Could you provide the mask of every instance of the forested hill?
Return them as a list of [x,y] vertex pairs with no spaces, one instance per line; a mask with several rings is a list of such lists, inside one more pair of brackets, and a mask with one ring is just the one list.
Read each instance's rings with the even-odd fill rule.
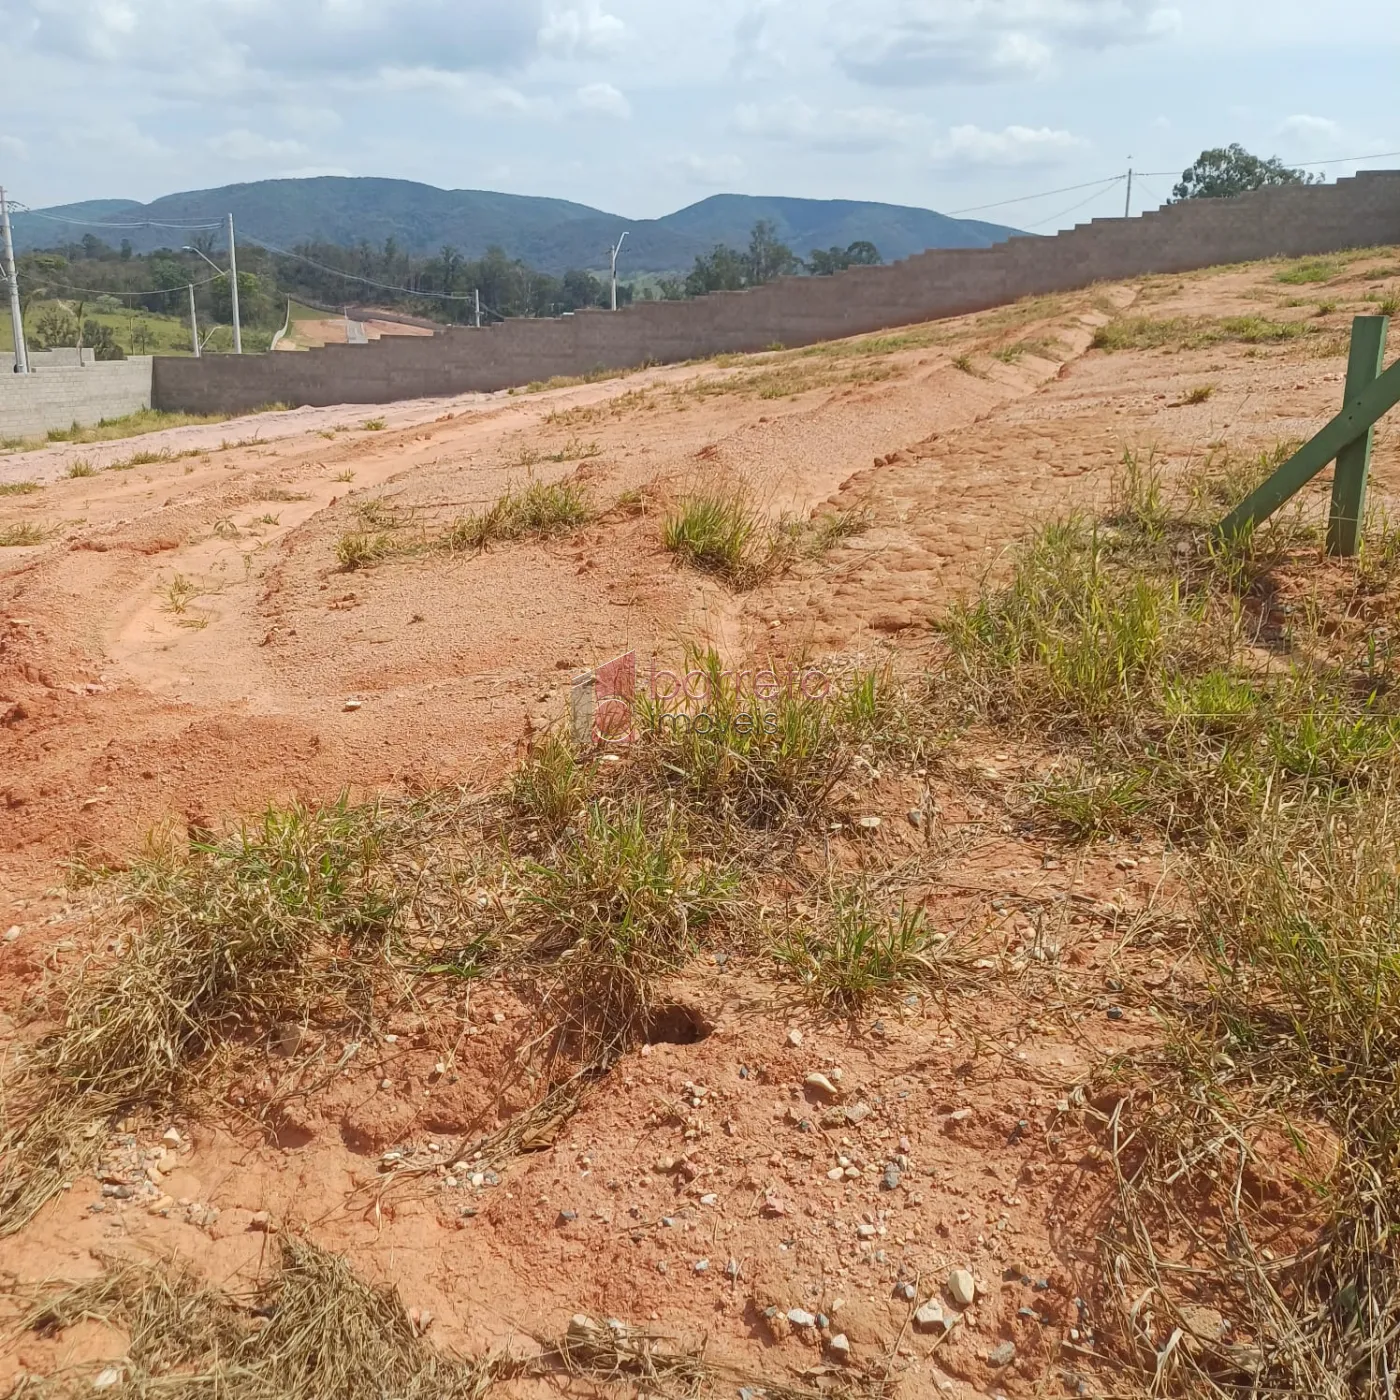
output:
[[169,195],[146,204],[120,199],[96,200],[39,211],[64,221],[19,212],[13,221],[18,250],[45,248],[73,242],[89,231],[113,247],[128,239],[135,253],[180,244],[179,229],[140,226],[144,222],[183,224],[235,215],[240,238],[291,248],[308,242],[381,248],[391,239],[404,254],[422,257],[451,246],[470,259],[494,247],[544,273],[606,266],[608,246],[626,229],[625,266],[627,273],[680,271],[718,244],[740,244],[759,220],[771,221],[777,236],[799,255],[867,240],[890,262],[930,247],[979,247],[1003,240],[1017,231],[985,222],[951,218],[926,209],[857,201],[718,195],[654,221],[629,219],[568,201],[470,190],[449,191],[409,181],[371,178],[317,177],[264,181]]

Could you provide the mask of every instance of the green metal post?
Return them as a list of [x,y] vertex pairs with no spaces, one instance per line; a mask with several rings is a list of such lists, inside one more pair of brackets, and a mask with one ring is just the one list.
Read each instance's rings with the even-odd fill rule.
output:
[[[1341,450],[1336,461],[1327,535],[1327,550],[1332,555],[1350,556],[1357,552],[1364,509],[1374,432],[1373,427]],[[1364,392],[1380,374],[1382,368],[1389,318],[1384,316],[1367,316],[1354,319],[1345,389],[1345,403],[1350,404]]]
[[1325,427],[1215,528],[1217,537],[1229,538],[1259,523],[1285,503],[1350,445],[1360,440],[1381,416],[1400,403],[1400,362],[1396,362],[1378,376]]

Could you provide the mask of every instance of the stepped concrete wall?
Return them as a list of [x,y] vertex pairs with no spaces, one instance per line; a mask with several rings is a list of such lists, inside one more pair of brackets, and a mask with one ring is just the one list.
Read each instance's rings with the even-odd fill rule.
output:
[[451,328],[431,338],[388,337],[369,345],[331,345],[305,353],[192,359],[157,357],[152,398],[158,408],[196,412],[245,412],[277,400],[295,405],[373,404],[411,398],[498,390],[552,378],[766,348],[776,343],[791,347],[981,310],[1031,296],[1153,273],[1172,273],[1272,257],[1323,254],[1352,248],[1400,243],[1400,171],[1367,172],[1332,185],[1271,188],[1233,199],[1186,201],[1134,219],[1100,219],[1049,238],[1019,237],[986,249],[931,250],[890,266],[855,269],[827,278],[785,278],[765,287],[682,302],[643,302],[616,313],[591,310],[551,320],[516,319],[487,328]]

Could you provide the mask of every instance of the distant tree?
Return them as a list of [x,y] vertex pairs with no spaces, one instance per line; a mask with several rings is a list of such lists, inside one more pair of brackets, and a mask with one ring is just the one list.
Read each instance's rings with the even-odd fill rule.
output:
[[1192,166],[1185,170],[1181,180],[1173,189],[1173,201],[1201,198],[1229,198],[1266,186],[1311,184],[1320,178],[1286,166],[1276,156],[1265,159],[1253,155],[1237,144],[1203,151]]
[[133,255],[133,246],[130,239],[123,238],[120,247],[120,256],[123,261],[130,261]]
[[[262,279],[256,273],[239,270],[238,277],[240,324],[250,327],[267,324],[273,316],[276,303]],[[227,324],[232,323],[232,313],[229,280],[226,276],[212,283],[212,309],[215,320]],[[280,316],[276,319],[280,325]]]
[[442,290],[450,294],[455,294],[457,290],[460,270],[464,261],[461,254],[455,247],[444,245],[440,251],[438,260],[441,268]]
[[678,277],[659,277],[657,284],[657,291],[662,300],[674,301],[684,299],[687,294],[687,281]]
[[95,359],[101,361],[124,360],[126,356],[124,351],[117,341],[112,327],[93,319],[89,319],[84,322],[83,333],[83,344],[93,349]]
[[44,304],[32,320],[30,333],[36,348],[42,350],[77,346],[80,329],[79,321],[61,301]]
[[608,301],[607,291],[599,278],[586,270],[572,269],[564,274],[558,299],[561,310],[572,311],[584,307],[605,305]]
[[693,269],[685,280],[685,294],[694,297],[717,291],[742,289],[747,283],[748,262],[746,254],[720,243],[707,255],[697,256]]
[[762,285],[784,275],[789,275],[797,271],[802,265],[789,246],[778,239],[775,225],[770,221],[761,219],[752,229],[747,260],[747,285]]
[[852,243],[845,248],[833,247],[827,250],[813,249],[807,262],[808,269],[814,276],[830,275],[853,266],[870,266],[879,265],[884,261],[873,242],[861,240]]

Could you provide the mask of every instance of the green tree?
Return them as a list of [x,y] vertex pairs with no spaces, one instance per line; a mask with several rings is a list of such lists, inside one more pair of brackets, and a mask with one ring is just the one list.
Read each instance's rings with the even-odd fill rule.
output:
[[36,349],[43,350],[77,346],[80,327],[77,317],[61,302],[51,302],[43,306],[34,317],[29,332]]
[[694,267],[685,280],[685,294],[694,297],[722,290],[738,290],[747,285],[748,260],[745,254],[722,244],[716,246],[709,255],[697,256]]
[[[265,283],[256,273],[240,271],[238,277],[239,308],[241,325],[249,327],[268,324],[275,311],[275,303]],[[215,320],[228,325],[233,321],[228,277],[224,276],[211,284],[211,301]]]
[[827,250],[813,249],[807,263],[808,270],[815,276],[831,275],[853,266],[873,266],[882,264],[883,260],[877,248],[872,242],[863,240],[853,242],[844,249],[835,246]]
[[802,265],[789,246],[778,239],[776,227],[770,220],[760,220],[752,229],[747,259],[747,283],[752,286],[761,285],[799,270]]
[[84,322],[83,333],[83,344],[93,349],[95,359],[101,361],[124,360],[126,356],[124,351],[117,341],[111,326],[93,319],[89,319]]
[[1258,158],[1236,143],[1224,148],[1217,148],[1203,151],[1192,166],[1184,171],[1181,180],[1173,189],[1173,202],[1199,198],[1229,198],[1266,186],[1311,184],[1320,179],[1297,169],[1286,167],[1278,157]]
[[564,273],[558,299],[562,310],[571,311],[584,307],[608,305],[608,294],[602,282],[587,270],[572,269]]

